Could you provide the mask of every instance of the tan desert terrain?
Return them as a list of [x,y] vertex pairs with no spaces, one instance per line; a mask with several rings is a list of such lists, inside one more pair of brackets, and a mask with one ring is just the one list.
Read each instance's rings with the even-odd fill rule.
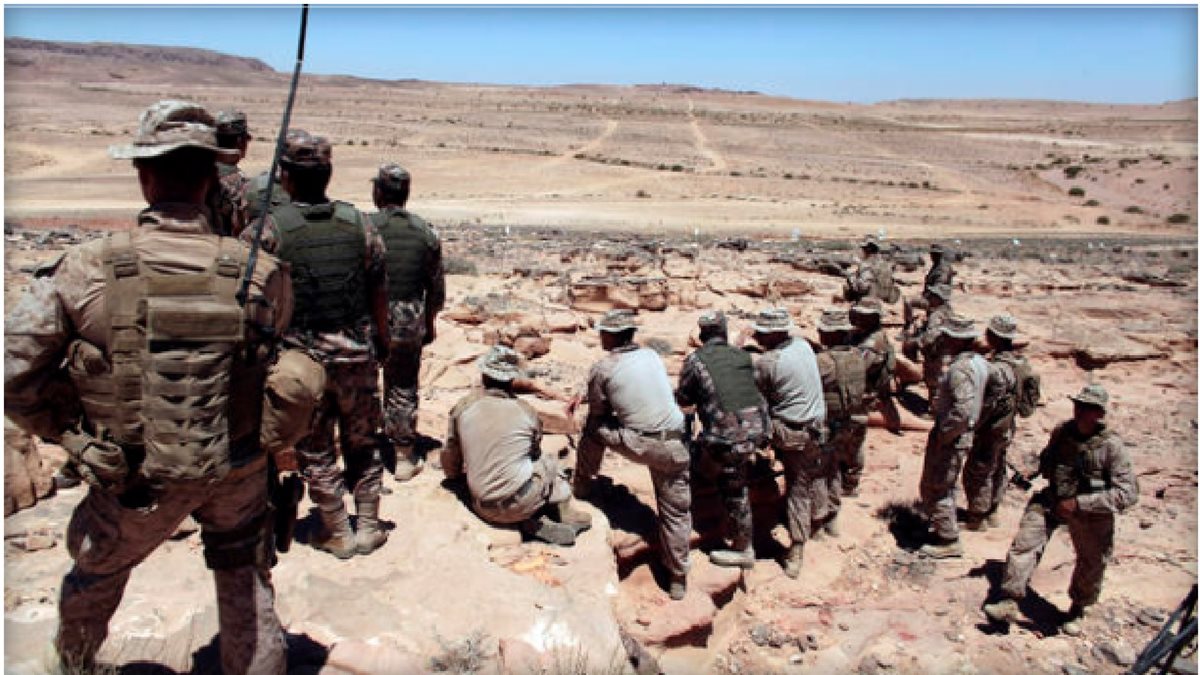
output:
[[[937,563],[917,557],[904,529],[921,471],[923,387],[904,397],[910,429],[899,437],[871,428],[862,494],[844,504],[841,536],[811,543],[801,579],[788,580],[777,562],[788,539],[778,526],[780,479],[765,456],[754,487],[758,564],[749,572],[712,567],[704,553],[717,545],[720,503],[702,465],[694,472],[695,530],[688,597],[670,603],[652,573],[653,493],[646,470],[609,454],[601,471],[615,486],[574,548],[552,548],[484,524],[442,486],[436,448],[416,480],[389,485],[382,509],[392,528],[389,543],[371,556],[338,561],[305,545],[313,520],[300,522],[297,543],[273,571],[280,615],[289,635],[291,673],[1014,673],[1122,673],[1196,581],[1197,393],[1196,101],[1132,107],[1014,101],[914,101],[858,106],[668,86],[524,88],[304,77],[294,120],[335,141],[333,195],[367,206],[368,180],[380,160],[400,160],[416,175],[411,207],[441,229],[449,268],[447,306],[422,368],[421,433],[443,439],[448,410],[479,378],[473,360],[498,341],[525,351],[529,371],[548,387],[574,394],[602,352],[592,323],[608,307],[638,308],[639,340],[658,349],[673,377],[693,346],[695,319],[704,308],[724,309],[735,333],[764,305],[787,306],[803,335],[815,341],[815,319],[840,293],[838,270],[853,263],[854,239],[884,229],[905,295],[919,293],[929,239],[961,240],[953,306],[980,322],[1001,311],[1016,316],[1043,384],[1043,406],[1019,424],[1010,459],[1029,469],[1052,427],[1070,415],[1068,395],[1094,380],[1113,394],[1109,422],[1129,445],[1140,484],[1140,501],[1120,517],[1103,597],[1076,639],[1057,632],[1074,557],[1068,536],[1057,533],[1034,576],[1025,620],[1004,631],[988,625],[980,608],[998,577],[1028,493],[1010,488],[997,530],[964,533],[965,558]],[[70,245],[130,224],[142,204],[129,165],[106,159],[105,146],[127,141],[144,106],[168,94],[246,110],[260,139],[272,137],[288,77],[233,57],[183,50],[58,45],[9,40],[6,44],[5,301],[12,304],[35,269]],[[62,536],[83,487],[47,494],[46,477],[64,459],[60,449],[6,428],[5,578],[5,672],[49,673],[59,580],[70,564]],[[101,657],[136,672],[213,672],[216,612],[198,533],[186,527],[135,571]],[[561,403],[530,397],[546,425],[545,446],[571,466],[579,419],[567,419]],[[267,143],[256,143],[244,165],[254,173],[269,164]],[[897,304],[887,325],[894,341],[901,331]]]

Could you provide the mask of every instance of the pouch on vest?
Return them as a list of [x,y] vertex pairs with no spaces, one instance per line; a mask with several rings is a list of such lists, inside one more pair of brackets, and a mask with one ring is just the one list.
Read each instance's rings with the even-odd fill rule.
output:
[[283,352],[268,373],[265,386],[260,441],[264,451],[272,454],[291,447],[310,433],[314,414],[323,397],[326,384],[325,369],[301,350],[290,349]]

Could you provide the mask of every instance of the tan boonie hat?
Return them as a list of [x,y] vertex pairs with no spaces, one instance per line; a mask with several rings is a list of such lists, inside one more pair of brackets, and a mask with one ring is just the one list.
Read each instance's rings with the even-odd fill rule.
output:
[[1079,394],[1069,397],[1071,400],[1081,404],[1096,406],[1102,408],[1106,408],[1109,397],[1107,392],[1101,385],[1095,384],[1090,384],[1083,387]]
[[399,165],[394,163],[385,163],[379,167],[377,175],[369,180],[387,189],[399,190],[411,181],[411,175],[406,169]]
[[980,334],[973,320],[968,317],[957,314],[953,314],[946,318],[946,323],[941,326],[941,332],[950,337],[960,339],[974,339],[979,338]]
[[844,309],[836,308],[823,310],[818,322],[818,331],[823,332],[851,331],[853,327],[849,320],[848,311]]
[[787,332],[794,326],[786,309],[778,308],[768,308],[761,310],[752,325],[752,329],[757,333],[768,333]]
[[992,317],[989,322],[987,330],[1000,338],[1011,340],[1015,339],[1017,330],[1017,322],[1013,317],[1007,314],[1000,314]]
[[859,315],[882,315],[882,304],[878,298],[869,296],[860,299],[850,308],[850,316]]
[[727,329],[727,319],[723,312],[719,311],[710,311],[701,314],[698,320],[698,324],[700,328],[716,328]]
[[945,301],[950,300],[952,292],[952,287],[948,284],[939,283],[931,286],[926,291],[936,296]]
[[512,349],[501,345],[495,345],[488,352],[478,359],[477,366],[482,373],[492,379],[504,382],[509,382],[519,377],[524,377],[524,373],[520,368],[520,355]]
[[880,246],[877,238],[873,235],[867,235],[860,244],[860,248],[867,249],[880,250]]
[[216,134],[223,136],[239,136],[252,137],[248,130],[247,118],[244,112],[237,110],[224,110],[218,112],[216,116]]
[[636,325],[634,321],[635,316],[633,311],[628,309],[616,309],[607,311],[596,325],[597,330],[603,332],[618,333],[623,331],[636,329]]
[[289,130],[285,140],[285,146],[281,162],[295,166],[307,167],[331,166],[331,146],[326,138],[312,135],[301,129]]
[[946,251],[946,247],[941,243],[933,243],[930,247],[929,252],[933,254],[944,254]]
[[108,152],[112,159],[143,159],[161,156],[176,150],[191,147],[209,151],[219,156],[234,158],[238,157],[238,151],[219,147],[216,140],[215,122],[210,114],[200,105],[192,102],[177,100],[162,100],[145,109],[139,120],[139,130],[132,144],[126,145],[110,146]]

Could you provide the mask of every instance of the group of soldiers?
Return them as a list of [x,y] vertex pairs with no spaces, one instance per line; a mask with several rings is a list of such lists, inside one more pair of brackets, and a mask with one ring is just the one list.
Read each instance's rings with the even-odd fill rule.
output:
[[[147,204],[134,228],[77,247],[35,272],[33,283],[6,319],[5,412],[19,427],[64,446],[71,470],[89,486],[68,527],[67,546],[75,564],[63,580],[55,645],[65,668],[91,668],[132,570],[191,516],[200,524],[205,559],[217,585],[221,667],[226,673],[282,673],[286,650],[270,577],[278,534],[269,487],[301,476],[321,520],[311,546],[343,559],[372,553],[388,540],[380,512],[384,467],[404,482],[423,466],[416,425],[417,382],[422,346],[431,342],[446,293],[438,235],[406,207],[412,176],[397,164],[383,164],[373,180],[374,214],[328,197],[333,152],[327,139],[295,128],[286,132],[276,174],[247,178],[238,167],[251,139],[244,113],[212,114],[195,103],[167,99],[144,111],[133,143],[109,148],[112,158],[132,160]],[[860,489],[869,412],[879,410],[892,433],[902,433],[892,388],[911,385],[883,327],[883,317],[899,295],[877,240],[867,240],[859,268],[847,277],[846,300],[820,313],[817,346],[793,334],[793,319],[785,309],[763,308],[752,323],[753,347],[729,338],[728,319],[716,310],[699,316],[699,342],[673,387],[659,354],[636,343],[636,315],[612,310],[596,322],[605,356],[592,366],[585,391],[572,398],[552,392],[527,377],[516,351],[497,345],[478,361],[481,385],[453,407],[440,460],[450,488],[463,488],[473,511],[489,523],[518,526],[528,537],[570,546],[592,523],[576,499],[605,507],[605,485],[595,480],[608,449],[650,469],[658,515],[658,547],[673,600],[687,595],[693,470],[713,466],[726,517],[713,564],[749,568],[757,563],[749,495],[751,466],[766,455],[783,466],[785,522],[790,542],[782,567],[789,578],[800,577],[806,542],[820,535],[838,536],[841,501]],[[919,492],[930,532],[921,552],[935,558],[962,556],[954,496],[961,467],[968,500],[967,530],[994,526],[1006,479],[1006,453],[1018,415],[1030,415],[1038,397],[1036,376],[1014,348],[1016,322],[1005,314],[991,318],[987,330],[988,360],[977,354],[975,324],[948,307],[953,271],[937,246],[922,298],[905,302],[906,325],[915,309],[926,311],[925,321],[904,331],[904,353],[923,358],[933,417]],[[1029,502],[1009,554],[1001,598],[984,609],[996,621],[1013,621],[1030,576],[1053,529],[1066,524],[1078,553],[1066,631],[1077,631],[1084,608],[1095,602],[1112,545],[1114,515],[1137,501],[1136,480],[1119,438],[1103,424],[1107,393],[1092,384],[1075,397],[1075,417],[1054,430],[1037,470],[1050,484]],[[541,448],[542,424],[519,392],[559,396],[571,417],[585,399],[589,408],[571,469]],[[344,502],[353,496],[354,521]]]

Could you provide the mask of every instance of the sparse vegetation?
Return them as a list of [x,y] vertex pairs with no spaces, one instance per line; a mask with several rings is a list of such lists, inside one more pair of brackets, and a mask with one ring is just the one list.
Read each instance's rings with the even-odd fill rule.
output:
[[635,195],[638,198],[648,198],[652,195],[643,189],[638,189]]
[[1177,224],[1182,224],[1190,222],[1190,215],[1183,213],[1175,213],[1168,217],[1167,220],[1168,223]]
[[1066,178],[1070,179],[1074,179],[1079,173],[1083,171],[1083,167],[1078,165],[1071,165],[1073,166],[1068,166],[1063,169],[1063,172]]
[[1090,199],[1084,202],[1084,206],[1089,207],[1095,207],[1100,206],[1100,202],[1095,199]]
[[1145,211],[1139,206],[1134,205],[1126,208],[1124,210],[1125,213],[1134,214],[1141,214]]
[[484,631],[476,630],[460,640],[451,642],[444,640],[438,635],[437,639],[443,650],[441,654],[430,657],[429,662],[430,671],[459,674],[480,672],[487,658],[485,651],[484,644],[489,638]]
[[478,268],[476,263],[470,259],[454,256],[446,256],[444,263],[445,274],[476,276],[478,273]]
[[1068,196],[1077,197],[1083,197],[1086,193],[1084,189],[1079,187],[1073,187],[1068,190]]
[[1106,216],[1101,216],[1096,219],[1096,223],[1100,225],[1106,225],[1110,224],[1110,219]]

